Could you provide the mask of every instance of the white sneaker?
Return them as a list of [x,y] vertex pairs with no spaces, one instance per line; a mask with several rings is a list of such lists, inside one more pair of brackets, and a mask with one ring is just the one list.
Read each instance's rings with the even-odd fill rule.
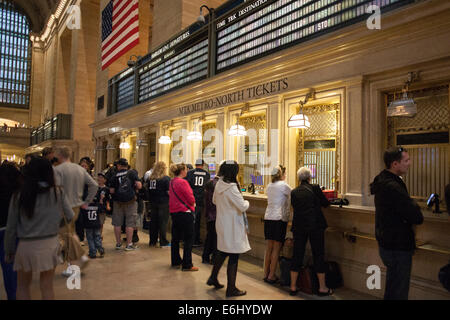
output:
[[86,255],[83,255],[80,260],[81,262],[80,269],[81,269],[85,268],[90,260]]
[[72,274],[72,272],[67,269],[62,272],[62,276],[66,277],[70,277]]

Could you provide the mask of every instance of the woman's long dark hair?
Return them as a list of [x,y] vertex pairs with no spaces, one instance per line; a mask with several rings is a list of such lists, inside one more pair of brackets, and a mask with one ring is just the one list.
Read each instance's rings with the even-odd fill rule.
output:
[[219,169],[219,171],[218,175],[222,178],[224,182],[229,183],[236,183],[239,191],[241,191],[240,186],[237,180],[237,175],[239,172],[239,166],[237,162],[235,161],[227,161],[223,162]]
[[35,158],[30,161],[30,163],[24,167],[24,182],[20,191],[19,206],[28,218],[32,218],[34,211],[37,195],[40,193],[46,193],[52,188],[54,188],[55,196],[56,197],[54,174],[51,164],[48,160],[41,158]]

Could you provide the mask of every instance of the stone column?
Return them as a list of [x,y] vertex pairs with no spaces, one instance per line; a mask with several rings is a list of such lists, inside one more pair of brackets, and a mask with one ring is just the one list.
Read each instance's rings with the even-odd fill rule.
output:
[[113,163],[116,159],[115,160],[116,154],[116,149],[120,146],[116,145],[116,140],[114,136],[108,136],[107,139],[107,146],[106,150],[107,154],[107,163]]
[[363,178],[364,174],[363,170],[364,154],[363,137],[365,130],[363,123],[363,117],[364,95],[363,89],[364,81],[363,77],[357,77],[346,84],[346,93],[341,110],[342,127],[341,131],[342,137],[342,148],[341,171],[342,183],[341,192],[353,205],[363,205],[363,195],[367,188],[364,184]]
[[140,176],[143,176],[144,174],[149,168],[147,168],[147,164],[149,155],[149,149],[147,135],[145,128],[138,128],[137,135],[137,139],[136,141],[137,145],[136,158],[136,169],[139,173]]

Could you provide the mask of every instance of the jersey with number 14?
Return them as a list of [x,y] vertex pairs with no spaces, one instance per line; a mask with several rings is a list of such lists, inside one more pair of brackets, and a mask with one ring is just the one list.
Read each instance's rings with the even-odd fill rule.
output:
[[190,170],[187,174],[186,179],[189,183],[193,191],[197,207],[198,206],[204,206],[204,191],[206,183],[210,180],[210,175],[206,170],[197,168],[196,169]]

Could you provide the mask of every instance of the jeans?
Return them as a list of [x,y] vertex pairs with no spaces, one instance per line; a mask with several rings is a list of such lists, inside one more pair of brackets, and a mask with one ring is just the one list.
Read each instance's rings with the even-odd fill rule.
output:
[[324,262],[324,229],[317,229],[319,230],[307,231],[300,231],[294,232],[294,242],[292,263],[291,267],[291,271],[299,272],[303,264],[304,255],[307,241],[309,239],[311,246],[312,253],[314,265],[314,271],[317,273],[324,273],[326,269],[326,266]]
[[168,221],[169,219],[169,207],[168,203],[153,204],[152,202],[151,207],[151,217],[150,230],[149,234],[150,236],[150,240],[149,245],[156,245],[159,235],[160,246],[166,246],[169,242],[166,237]]
[[0,232],[0,259],[3,275],[4,286],[6,291],[8,300],[16,300],[17,280],[17,273],[13,269],[13,263],[7,264],[5,260],[4,241],[5,229]]
[[204,207],[200,206],[196,206],[195,209],[195,223],[194,232],[195,230],[194,242],[195,244],[199,244],[201,243],[200,238],[200,231],[201,217],[204,210]]
[[[172,266],[176,266],[182,264],[182,268],[189,269],[193,266],[192,261],[192,248],[194,237],[194,217],[192,213],[186,212],[180,212],[176,213],[171,213],[172,221],[172,233],[171,256],[171,262]],[[183,258],[182,260],[179,251],[179,241],[183,241],[184,245],[183,252]]]
[[217,235],[215,225],[215,220],[213,221],[207,222],[207,234],[204,246],[204,250],[202,256],[203,261],[210,261],[210,255],[212,255],[212,261],[214,261],[215,256],[217,253]]
[[97,250],[101,249],[102,248],[101,229],[86,229],[86,237],[88,242],[89,250],[89,256],[94,257],[92,256],[96,256]]
[[408,300],[409,289],[412,263],[413,250],[408,251],[390,250],[379,247],[380,256],[387,269],[386,274],[386,281],[384,299],[387,300]]

